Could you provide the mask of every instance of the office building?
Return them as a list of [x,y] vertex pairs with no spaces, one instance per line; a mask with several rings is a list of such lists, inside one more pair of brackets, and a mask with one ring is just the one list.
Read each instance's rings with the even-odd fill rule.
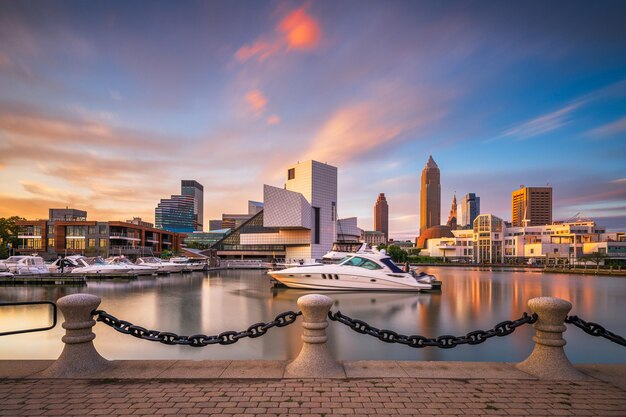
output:
[[512,192],[512,227],[529,226],[535,226],[552,224],[552,187],[527,187],[521,186],[519,190]]
[[157,228],[174,232],[186,233],[190,233],[194,231],[197,223],[194,215],[195,197],[190,195],[172,195],[170,199],[162,199],[155,210],[155,223]]
[[214,220],[209,220],[209,231],[219,230],[223,229],[223,221],[220,219],[216,219]]
[[349,217],[351,218],[337,219],[337,242],[359,242],[361,238],[362,231],[357,225],[357,217]]
[[165,250],[179,252],[183,235],[154,228],[137,218],[129,222],[87,220],[87,212],[73,209],[50,209],[49,213],[51,217],[47,220],[25,220],[17,221],[19,245],[16,249],[16,253],[25,255],[35,253],[47,259],[54,259],[59,255],[79,254],[89,256],[132,255],[136,256],[147,255],[159,255]]
[[462,198],[461,203],[461,208],[459,217],[458,221],[458,225],[462,227],[473,227],[473,223],[475,218],[480,214],[480,197],[476,196],[475,193],[468,193]]
[[[249,200],[248,203],[248,214],[230,214],[226,213],[222,214],[222,218],[221,222],[220,229],[224,229],[228,228],[233,229],[240,227],[244,223],[263,210],[263,203]],[[214,224],[217,226],[217,223]]]
[[259,213],[259,212],[263,210],[263,202],[249,201],[248,202],[248,214],[252,216]]
[[388,243],[384,233],[379,231],[363,231],[361,236],[361,240],[366,243],[371,247],[376,247],[379,245]]
[[420,213],[420,234],[432,226],[439,226],[441,223],[441,197],[440,170],[431,155],[429,158],[422,172],[421,178]]
[[204,198],[203,197],[203,186],[194,180],[181,180],[181,195],[192,196],[194,199],[194,209],[193,213],[194,219],[194,230],[198,231],[202,231],[204,226],[203,215],[204,208],[203,205]]
[[387,241],[389,237],[388,234],[388,204],[384,193],[380,193],[376,201],[374,208],[374,230],[379,231],[384,233],[385,237],[385,241]]

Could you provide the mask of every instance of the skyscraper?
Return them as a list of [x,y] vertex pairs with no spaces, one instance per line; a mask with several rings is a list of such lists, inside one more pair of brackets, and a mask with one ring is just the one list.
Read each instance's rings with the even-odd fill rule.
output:
[[161,199],[155,210],[155,222],[156,228],[169,231],[188,233],[195,231],[195,223],[194,210],[195,200],[193,196],[187,195],[172,195],[170,199]]
[[478,197],[473,193],[467,193],[461,201],[461,210],[459,218],[459,226],[473,226],[474,219],[480,214],[480,197]]
[[440,170],[431,155],[429,158],[422,172],[421,179],[420,217],[420,234],[431,226],[438,226],[441,222],[441,199]]
[[382,232],[385,234],[385,241],[389,240],[388,239],[388,204],[385,197],[385,193],[380,193],[376,201],[374,208],[374,230]]
[[523,226],[536,226],[550,224],[552,223],[552,187],[525,187],[522,185],[520,189],[512,192],[512,226],[516,227]]
[[454,229],[453,230],[457,228],[457,207],[456,194],[454,194],[448,219],[446,225],[452,229]]
[[193,196],[194,200],[194,230],[199,231],[203,231],[203,186],[194,180],[181,180],[181,195]]

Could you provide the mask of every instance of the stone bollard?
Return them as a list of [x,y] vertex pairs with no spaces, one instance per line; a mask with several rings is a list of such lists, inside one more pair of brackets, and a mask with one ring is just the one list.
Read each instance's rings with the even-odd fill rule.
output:
[[516,365],[518,369],[541,379],[554,380],[577,380],[586,378],[583,374],[576,370],[566,356],[563,347],[566,343],[562,334],[567,329],[563,322],[572,307],[571,303],[562,299],[550,297],[539,297],[529,300],[528,305],[533,313],[537,313],[538,319],[534,325],[536,333],[533,338],[535,346],[530,356],[524,361]]
[[93,344],[94,334],[91,329],[96,323],[91,313],[99,306],[101,299],[95,295],[87,294],[74,294],[57,299],[57,305],[64,316],[65,320],[62,326],[66,331],[66,335],[62,339],[65,346],[59,358],[48,368],[42,372],[40,376],[57,377],[79,377],[91,373],[100,371],[108,367],[110,363],[97,352]]
[[327,340],[326,330],[328,326],[327,315],[333,303],[332,299],[326,296],[315,294],[299,297],[297,303],[303,314],[303,334],[302,338],[303,342],[302,349],[297,358],[286,367],[285,376],[289,378],[308,377],[330,378],[345,377],[344,368],[333,359],[326,344]]

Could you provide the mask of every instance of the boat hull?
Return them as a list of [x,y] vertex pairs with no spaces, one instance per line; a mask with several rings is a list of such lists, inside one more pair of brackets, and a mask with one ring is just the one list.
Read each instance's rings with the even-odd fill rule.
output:
[[305,273],[284,273],[284,271],[270,271],[267,273],[286,287],[297,289],[356,291],[384,291],[411,292],[430,291],[433,287],[428,284],[422,284],[417,282],[411,278],[405,278],[393,279],[393,277],[385,278],[351,274],[339,274]]

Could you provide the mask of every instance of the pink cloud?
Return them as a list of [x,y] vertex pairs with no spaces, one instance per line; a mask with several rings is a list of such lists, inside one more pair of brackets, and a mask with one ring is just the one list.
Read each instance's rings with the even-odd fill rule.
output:
[[277,115],[272,115],[267,118],[267,124],[270,125],[275,125],[280,123],[281,122],[281,118]]
[[259,36],[252,44],[242,46],[235,52],[235,58],[240,62],[244,62],[250,59],[255,58],[261,62],[273,55],[280,53],[284,53],[290,50],[302,50],[311,49],[317,46],[321,39],[322,35],[320,27],[316,19],[306,12],[308,7],[304,6],[292,11],[283,18],[274,29],[274,33]]
[[621,133],[626,132],[626,115],[610,123],[600,126],[589,131],[588,134],[591,136],[608,136]]
[[252,90],[245,95],[245,99],[248,104],[253,113],[259,114],[262,113],[267,105],[268,101],[267,99],[260,90]]

